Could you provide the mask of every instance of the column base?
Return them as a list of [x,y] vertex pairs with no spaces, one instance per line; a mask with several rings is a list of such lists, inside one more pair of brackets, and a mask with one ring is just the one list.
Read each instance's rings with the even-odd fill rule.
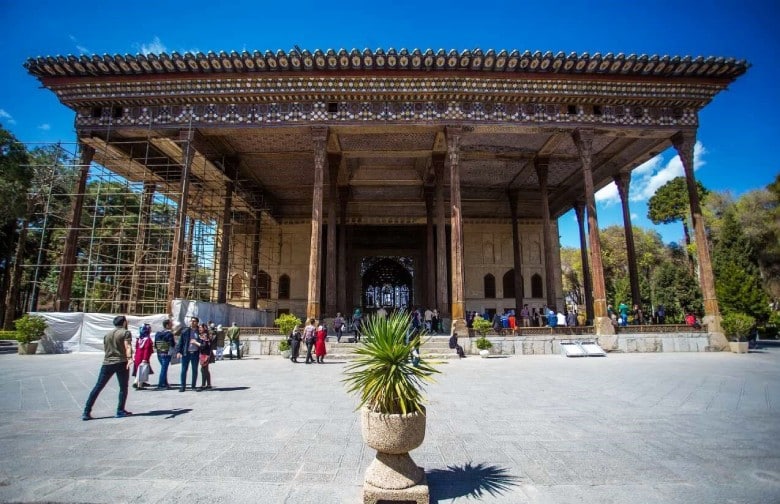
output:
[[456,319],[454,318],[451,323],[450,331],[450,335],[457,333],[459,338],[463,337],[468,338],[469,336],[469,331],[465,319],[460,318]]
[[404,489],[394,490],[379,488],[368,483],[364,483],[363,490],[363,504],[376,504],[387,501],[392,502],[413,502],[416,504],[430,504],[429,488],[427,484],[427,480],[423,471],[423,477],[419,484]]
[[599,317],[598,316],[594,318],[593,324],[597,337],[597,343],[606,351],[613,351],[618,349],[618,338],[615,332],[615,328],[610,318],[605,316]]
[[706,325],[709,337],[710,345],[710,350],[723,351],[730,350],[729,343],[722,330],[721,325],[721,315],[705,315],[702,321],[704,325]]

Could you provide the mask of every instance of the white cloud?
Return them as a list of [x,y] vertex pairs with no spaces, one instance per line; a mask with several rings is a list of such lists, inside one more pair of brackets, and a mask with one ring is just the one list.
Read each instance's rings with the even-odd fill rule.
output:
[[637,219],[638,218],[638,214],[632,212],[631,214],[630,212],[630,217],[632,220],[632,221]]
[[38,128],[43,131],[48,131],[51,129],[51,125],[47,123],[46,123],[39,125]]
[[152,42],[148,43],[142,43],[139,50],[141,54],[159,54],[167,51],[166,46],[163,44],[158,36],[155,36]]
[[87,47],[80,43],[80,42],[75,36],[71,35],[69,35],[69,39],[74,43],[77,50],[78,50],[80,54],[91,54],[91,52]]
[[7,123],[7,124],[12,125],[16,124],[16,122],[10,114],[3,109],[0,109],[0,120],[2,120]]
[[[647,200],[654,195],[657,189],[674,178],[684,176],[684,172],[679,155],[676,155],[664,165],[659,155],[645,163],[634,171],[631,186],[631,195],[630,199],[633,201],[643,201]],[[694,171],[705,165],[706,163],[703,158],[707,151],[701,142],[697,141],[694,148]],[[642,172],[637,172],[640,168],[642,168]],[[646,167],[649,163],[651,167]]]
[[620,202],[619,192],[615,183],[611,182],[606,186],[602,188],[602,189],[595,193],[595,198],[596,202],[601,204],[605,206],[609,206],[615,204],[619,204]]

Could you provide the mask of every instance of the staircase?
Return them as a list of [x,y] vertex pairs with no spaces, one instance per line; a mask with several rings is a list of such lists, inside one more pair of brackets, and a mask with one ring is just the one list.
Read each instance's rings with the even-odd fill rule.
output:
[[[449,336],[433,336],[424,338],[420,348],[421,358],[427,360],[458,359],[458,357],[455,350],[449,348],[448,344],[449,340]],[[327,343],[327,353],[326,360],[350,360],[355,357],[353,353],[355,349],[361,345],[361,343],[345,342],[348,338],[343,335],[341,343],[337,343],[334,336],[329,336]],[[302,345],[301,352],[299,359],[305,358],[305,345]]]

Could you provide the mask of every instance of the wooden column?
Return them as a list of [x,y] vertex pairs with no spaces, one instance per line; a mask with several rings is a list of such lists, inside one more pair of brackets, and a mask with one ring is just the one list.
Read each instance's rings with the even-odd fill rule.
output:
[[251,309],[257,309],[258,303],[259,273],[259,262],[261,239],[262,212],[258,211],[255,216],[254,223],[254,231],[252,237],[252,245],[250,263],[250,270],[249,307]]
[[234,183],[231,179],[225,182],[225,192],[221,231],[221,240],[219,250],[219,269],[217,285],[217,303],[227,303],[227,295],[229,272],[229,254],[232,229],[232,200],[234,188]]
[[[592,274],[594,305],[594,326],[598,335],[614,335],[614,329],[607,314],[606,291],[601,254],[601,250],[592,173],[592,146],[594,134],[592,130],[578,130],[573,131],[573,138],[579,152],[582,164],[582,170],[584,182],[587,213],[590,257],[590,262],[592,266]],[[612,350],[618,342],[615,338],[599,339],[602,346]]]
[[451,311],[452,323],[452,331],[465,331],[465,287],[464,282],[463,243],[462,214],[459,165],[459,149],[462,132],[462,128],[456,127],[446,127],[447,157],[449,166],[450,180],[451,235],[451,265],[452,307]]
[[718,303],[715,290],[715,284],[705,226],[698,196],[696,181],[694,175],[694,149],[696,141],[696,131],[682,131],[672,137],[673,144],[678,153],[684,169],[688,192],[696,245],[696,250],[699,267],[699,275],[704,305],[705,316],[703,321],[708,327],[711,345],[719,349],[728,348],[728,342],[722,333]]
[[593,291],[591,272],[589,264],[588,255],[587,239],[585,234],[584,217],[585,203],[579,200],[574,206],[578,224],[580,242],[582,267],[586,313],[586,325],[591,325],[594,317]]
[[351,308],[347,303],[349,286],[347,274],[347,207],[349,195],[349,187],[341,187],[338,192],[339,196],[340,214],[340,218],[338,244],[338,277],[337,281],[338,291],[338,309],[345,317],[351,313]]
[[518,207],[518,190],[510,190],[508,193],[512,226],[513,261],[514,273],[515,303],[516,316],[519,316],[523,306],[524,290],[522,275],[522,258],[520,238],[517,205]]
[[155,182],[147,181],[144,183],[140,209],[138,233],[137,234],[132,268],[129,310],[129,314],[140,314],[142,310],[142,300],[144,293],[147,273],[145,265],[146,247],[148,240],[148,232],[151,216],[151,209],[156,188]]
[[556,274],[555,270],[553,256],[553,247],[549,206],[548,184],[547,186],[548,176],[549,158],[535,158],[534,163],[539,181],[542,203],[543,232],[545,267],[545,290],[547,306],[556,311],[556,304],[554,280]]
[[435,294],[436,286],[436,277],[435,273],[436,263],[434,225],[434,189],[426,186],[425,191],[426,217],[426,264],[425,273],[426,287],[425,304],[428,309],[433,309],[436,305],[436,298]]
[[184,268],[184,253],[186,237],[186,228],[191,166],[195,152],[192,146],[193,131],[181,131],[180,137],[184,142],[182,146],[183,155],[183,165],[181,173],[180,190],[177,212],[175,232],[171,255],[171,262],[168,286],[168,295],[169,305],[172,309],[171,302],[175,299],[181,297],[181,291]]
[[326,294],[325,298],[326,304],[326,315],[334,318],[337,311],[337,271],[336,246],[337,220],[336,209],[338,196],[337,185],[338,172],[341,160],[341,154],[329,154],[327,166],[329,178],[328,221],[326,259]]
[[629,207],[629,194],[630,180],[631,176],[630,172],[621,172],[614,176],[614,181],[618,189],[621,201],[623,216],[629,274],[632,302],[633,305],[641,306],[642,305],[639,283],[635,245],[632,226]]
[[322,235],[323,205],[323,186],[327,160],[326,151],[327,127],[311,127],[314,150],[314,178],[313,185],[310,254],[308,284],[307,308],[306,313],[307,318],[319,318],[321,309],[320,296],[320,276],[321,272],[320,255],[320,248]]
[[74,198],[71,207],[67,236],[65,240],[58,279],[57,292],[57,298],[55,302],[55,310],[63,312],[69,311],[70,307],[73,277],[77,263],[76,255],[81,225],[81,220],[85,194],[90,165],[95,153],[95,149],[84,144],[80,144],[80,164],[79,177],[76,185]]
[[434,154],[432,161],[436,179],[435,184],[436,238],[436,301],[435,305],[440,313],[440,317],[450,314],[450,309],[448,301],[447,262],[447,252],[446,239],[444,194],[444,156]]

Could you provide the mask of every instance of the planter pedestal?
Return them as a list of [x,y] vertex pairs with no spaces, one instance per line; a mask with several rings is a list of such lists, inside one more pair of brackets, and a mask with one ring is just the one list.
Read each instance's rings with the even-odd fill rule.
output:
[[728,342],[732,353],[748,353],[749,347],[749,342],[735,342],[731,341],[733,342]]
[[20,343],[18,345],[18,354],[23,355],[32,355],[36,354],[37,350],[38,342],[33,342],[35,343],[30,343],[26,344]]
[[363,504],[374,504],[387,501],[413,502],[417,504],[427,504],[431,501],[424,470],[413,461],[408,452],[419,446],[424,439],[426,418],[425,414],[389,415],[370,412],[366,407],[361,412],[363,438],[366,444],[377,451],[376,457],[366,470],[363,491]]

